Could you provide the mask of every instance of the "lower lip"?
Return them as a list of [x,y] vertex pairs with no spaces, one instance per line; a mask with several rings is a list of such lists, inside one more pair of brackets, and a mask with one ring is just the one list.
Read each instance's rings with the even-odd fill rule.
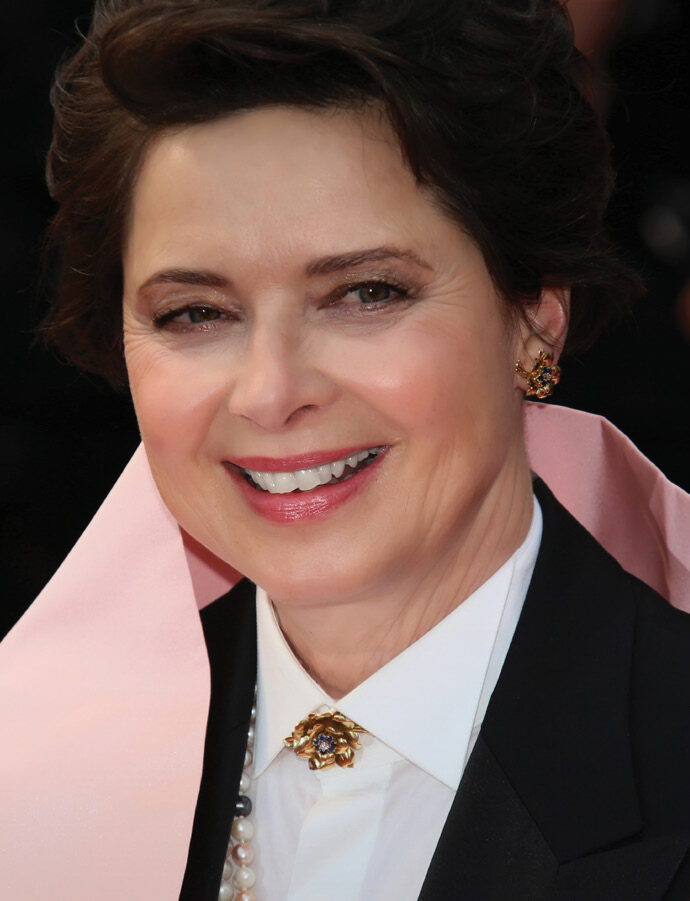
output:
[[266,519],[276,523],[292,523],[325,518],[341,507],[361,491],[373,478],[387,452],[383,451],[372,463],[355,475],[343,482],[319,487],[307,492],[291,492],[287,494],[273,494],[253,488],[237,471],[226,466],[226,470],[237,486],[248,505],[254,512]]

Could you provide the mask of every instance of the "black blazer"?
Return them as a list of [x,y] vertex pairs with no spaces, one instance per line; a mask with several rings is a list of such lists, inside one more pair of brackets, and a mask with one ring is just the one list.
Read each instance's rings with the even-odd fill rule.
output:
[[[543,901],[690,901],[690,616],[671,607],[637,579],[624,572],[555,499],[541,482],[534,485],[544,515],[544,534],[534,574],[509,652],[423,885],[418,901]],[[256,673],[256,630],[253,585],[245,580],[201,613],[212,671],[211,701],[202,778],[181,901],[216,901],[242,765]]]

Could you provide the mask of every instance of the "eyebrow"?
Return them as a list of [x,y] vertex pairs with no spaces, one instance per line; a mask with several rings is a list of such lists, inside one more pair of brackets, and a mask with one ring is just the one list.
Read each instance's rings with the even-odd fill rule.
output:
[[[382,246],[341,254],[326,256],[313,261],[306,266],[306,274],[310,277],[327,275],[356,267],[360,265],[382,262],[393,259],[411,262],[422,268],[432,269],[431,265],[412,252],[389,246]],[[226,289],[232,285],[231,280],[213,271],[178,268],[172,268],[155,273],[143,282],[138,290],[139,294],[156,285],[168,283]]]
[[223,276],[211,271],[174,268],[157,272],[142,283],[138,290],[139,295],[149,288],[158,284],[170,283],[219,288],[227,288],[231,282]]
[[381,246],[347,253],[324,257],[309,264],[306,268],[307,276],[315,276],[326,275],[356,267],[364,264],[381,262],[392,259],[401,260],[411,262],[422,268],[432,269],[431,265],[412,252],[389,246]]

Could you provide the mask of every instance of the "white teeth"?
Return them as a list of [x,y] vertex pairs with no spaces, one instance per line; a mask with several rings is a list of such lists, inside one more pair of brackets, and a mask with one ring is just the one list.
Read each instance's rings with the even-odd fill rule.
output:
[[273,474],[275,481],[275,493],[288,493],[297,489],[298,485],[296,474],[292,472],[280,472]]
[[320,485],[327,485],[333,478],[342,478],[346,465],[353,469],[371,455],[378,455],[381,449],[375,448],[351,455],[346,458],[316,467],[292,472],[261,472],[248,469],[244,470],[259,487],[271,493],[280,494],[289,493],[296,490],[309,491]]
[[310,470],[302,470],[297,472],[296,475],[298,486],[301,491],[307,491],[314,488],[322,482],[317,471],[312,469]]
[[324,485],[331,481],[333,475],[332,470],[330,464],[326,464],[318,467],[318,472],[320,483]]
[[257,472],[254,477],[254,479],[257,483],[262,489],[267,490],[267,473],[259,473]]

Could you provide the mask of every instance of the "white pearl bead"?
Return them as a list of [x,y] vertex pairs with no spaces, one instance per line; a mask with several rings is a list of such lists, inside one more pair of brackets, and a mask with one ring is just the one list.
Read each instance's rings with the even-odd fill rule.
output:
[[233,897],[234,891],[232,886],[226,882],[222,882],[221,885],[218,896],[219,901],[230,901]]
[[239,787],[239,792],[246,795],[250,789],[251,785],[251,780],[249,776],[245,773],[243,773],[240,780]]
[[239,891],[235,896],[234,901],[256,901],[256,896],[254,892],[250,891]]
[[251,725],[248,730],[247,737],[248,744],[252,744],[255,738],[255,729],[253,725]]
[[233,877],[234,884],[237,888],[242,890],[251,888],[255,882],[255,874],[251,868],[243,866],[237,869]]
[[230,861],[226,860],[224,864],[222,875],[222,879],[226,881],[230,880],[232,876],[233,867]]
[[247,749],[245,753],[244,764],[244,769],[252,765],[253,759],[253,754],[251,749]]
[[246,842],[251,840],[254,835],[254,829],[253,825],[249,819],[245,817],[241,818],[236,818],[233,823],[231,831],[232,837],[239,842]]

